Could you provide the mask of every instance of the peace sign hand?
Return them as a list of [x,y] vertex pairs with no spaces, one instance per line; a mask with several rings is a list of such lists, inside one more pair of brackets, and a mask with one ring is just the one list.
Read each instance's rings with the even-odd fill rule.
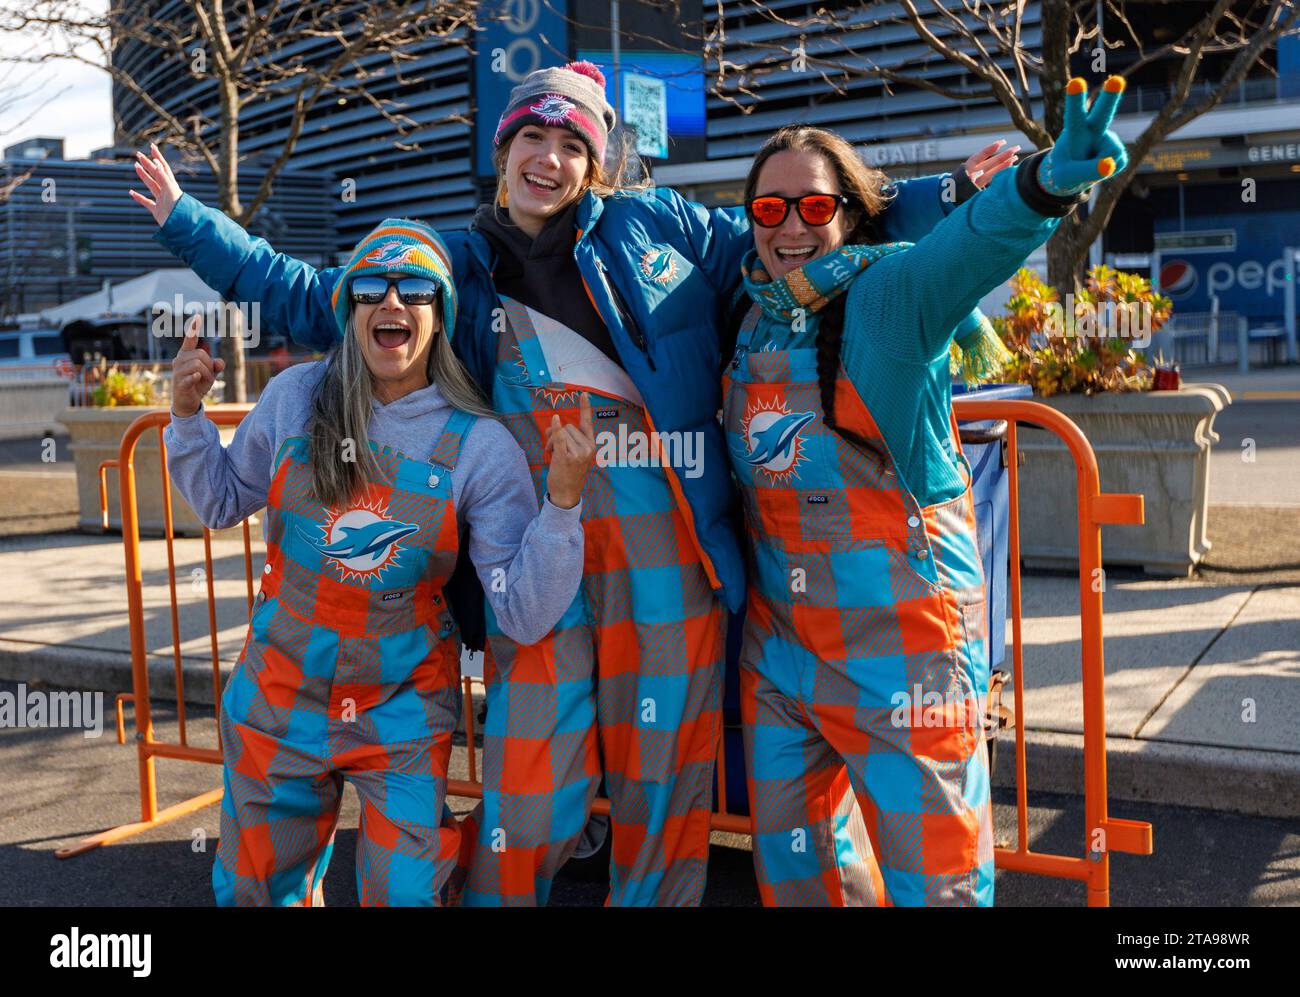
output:
[[1072,78],[1066,86],[1064,126],[1055,144],[1041,161],[1038,171],[1038,183],[1047,193],[1064,197],[1075,195],[1125,169],[1129,161],[1123,141],[1110,128],[1126,84],[1121,76],[1109,76],[1091,108],[1087,108],[1087,82],[1081,77]]

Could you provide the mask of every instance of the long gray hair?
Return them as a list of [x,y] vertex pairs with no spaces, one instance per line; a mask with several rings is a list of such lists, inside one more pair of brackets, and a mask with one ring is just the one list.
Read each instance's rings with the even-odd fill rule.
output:
[[[373,413],[374,385],[351,314],[342,341],[331,350],[325,373],[314,396],[309,448],[315,499],[325,507],[340,507],[361,491],[366,481],[379,478],[378,466],[370,449],[368,427]],[[475,415],[496,418],[461,361],[453,353],[445,326],[434,331],[426,368],[428,377],[451,406]]]

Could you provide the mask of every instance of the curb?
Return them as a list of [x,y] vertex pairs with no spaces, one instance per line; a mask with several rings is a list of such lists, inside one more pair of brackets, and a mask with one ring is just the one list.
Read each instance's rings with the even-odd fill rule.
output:
[[[0,680],[31,683],[37,682],[56,687],[90,691],[101,691],[110,696],[133,690],[131,655],[127,652],[109,651],[79,647],[55,646],[0,639]],[[186,703],[211,707],[216,704],[210,660],[199,664],[193,659],[182,658],[182,674]],[[170,656],[149,655],[148,670],[151,697],[158,705],[173,704],[176,697],[175,662]],[[223,673],[228,673],[234,663],[223,663]]]
[[[1300,810],[1300,754],[1179,744],[1158,741],[1113,737],[1107,739],[1107,772],[1108,796],[1114,815],[1142,819],[1141,811],[1130,811],[1127,803],[1148,803],[1264,817],[1293,818]],[[0,639],[0,680],[31,683],[115,694],[132,690],[130,653],[36,644]],[[1083,739],[1080,734],[1030,730],[1025,739],[1029,797],[1036,791],[1081,795],[1084,786]],[[215,703],[210,662],[182,661],[187,703],[211,707]],[[169,656],[151,655],[149,662],[150,689],[156,704],[167,705],[175,701],[175,664]],[[1006,731],[1000,736],[993,785],[999,788],[1014,788],[1014,737]]]
[[[1192,745],[1118,737],[1107,737],[1107,795],[1113,815],[1141,820],[1141,812],[1130,812],[1127,803],[1148,803],[1255,816],[1293,818],[1300,812],[1300,755],[1272,750],[1255,750]],[[1026,764],[1030,801],[1035,790],[1080,795],[1084,788],[1083,735],[1029,730],[1026,739]],[[1000,739],[993,786],[1014,789],[1014,736],[1005,732]]]

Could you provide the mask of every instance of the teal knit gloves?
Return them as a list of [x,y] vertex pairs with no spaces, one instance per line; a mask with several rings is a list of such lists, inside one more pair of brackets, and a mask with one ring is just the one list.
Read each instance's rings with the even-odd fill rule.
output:
[[1087,82],[1081,77],[1071,78],[1066,88],[1064,126],[1054,145],[1038,163],[1037,180],[1044,192],[1057,197],[1068,197],[1082,193],[1096,183],[1125,169],[1128,159],[1124,142],[1109,128],[1125,88],[1124,78],[1110,75],[1090,109],[1087,105]]

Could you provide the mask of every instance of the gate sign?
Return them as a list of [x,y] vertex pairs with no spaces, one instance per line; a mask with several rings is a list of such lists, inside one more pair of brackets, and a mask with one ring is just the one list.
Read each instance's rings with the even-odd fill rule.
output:
[[636,150],[639,155],[663,159],[668,157],[667,105],[665,84],[662,79],[625,71],[622,75],[623,90],[622,103],[624,124],[635,129],[636,137]]

